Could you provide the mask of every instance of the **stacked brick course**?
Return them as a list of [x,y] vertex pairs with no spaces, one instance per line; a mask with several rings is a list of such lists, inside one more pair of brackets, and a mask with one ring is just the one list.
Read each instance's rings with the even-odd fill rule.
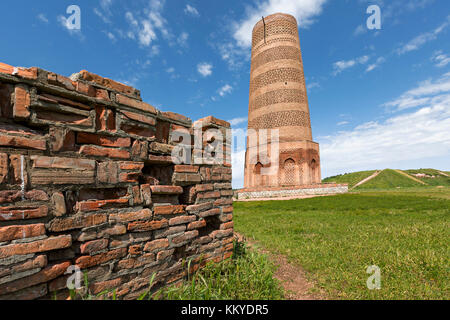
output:
[[[107,289],[115,289],[119,298],[133,299],[148,288],[150,277],[155,273],[155,281],[163,285],[179,281],[187,273],[182,260],[192,260],[192,271],[209,261],[220,261],[231,256],[233,228],[230,151],[228,122],[209,117],[194,122],[179,114],[159,111],[141,100],[139,91],[129,86],[83,71],[69,78],[37,68],[18,68],[0,63],[0,299],[26,299],[67,298],[68,292],[66,284],[72,266],[78,267],[88,275],[91,292],[95,294]],[[192,135],[201,124],[200,144],[188,143],[193,156],[198,158],[212,140],[207,129],[215,128],[228,137],[220,147],[226,152],[222,164],[174,164],[171,154],[178,142],[173,139],[175,131],[182,129]]]

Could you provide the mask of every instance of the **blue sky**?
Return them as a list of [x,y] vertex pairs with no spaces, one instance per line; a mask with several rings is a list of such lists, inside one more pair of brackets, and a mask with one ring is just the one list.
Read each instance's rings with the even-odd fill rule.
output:
[[[0,61],[17,66],[37,66],[68,76],[83,69],[132,85],[141,90],[143,99],[161,110],[177,112],[188,116],[194,120],[209,115],[232,121],[233,128],[245,130],[247,123],[250,58],[251,27],[261,16],[276,12],[292,13],[298,20],[314,140],[321,144],[322,177],[364,169],[435,167],[442,170],[450,170],[450,4],[448,0],[341,0],[263,0],[245,1],[191,0],[149,0],[121,1],[117,0],[47,1],[16,0],[10,3],[0,22],[1,48]],[[233,151],[233,186],[239,188],[242,184],[244,150],[242,144]],[[64,23],[67,7],[74,4],[81,8],[81,31],[68,30]],[[381,8],[382,30],[368,30],[366,8],[375,3]]]

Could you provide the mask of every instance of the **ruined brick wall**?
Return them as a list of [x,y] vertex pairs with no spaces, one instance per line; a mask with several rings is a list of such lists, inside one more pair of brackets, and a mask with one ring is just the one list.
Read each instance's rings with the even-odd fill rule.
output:
[[[36,68],[16,68],[0,63],[0,299],[68,298],[66,283],[75,267],[87,273],[92,294],[115,288],[119,298],[134,299],[148,287],[150,277],[155,273],[155,281],[161,285],[173,283],[180,280],[187,273],[182,260],[192,259],[192,270],[211,260],[220,261],[231,256],[233,235],[230,148],[228,136],[229,123],[211,117],[205,118],[192,124],[191,120],[175,113],[159,111],[141,100],[139,91],[126,85],[83,71],[69,78]],[[178,164],[170,154],[179,143],[194,156],[195,164]],[[212,144],[211,128],[225,137],[223,144]],[[196,132],[200,134],[200,141],[181,140],[176,132],[182,130],[192,139]],[[206,153],[213,161],[198,162]]]

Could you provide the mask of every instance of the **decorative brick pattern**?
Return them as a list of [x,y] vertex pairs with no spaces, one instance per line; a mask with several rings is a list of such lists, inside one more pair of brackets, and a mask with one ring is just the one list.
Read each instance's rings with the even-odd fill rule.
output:
[[[37,68],[17,68],[0,63],[0,299],[64,299],[68,297],[67,276],[68,266],[76,266],[87,272],[91,292],[98,293],[106,289],[117,289],[118,299],[134,299],[148,288],[150,276],[155,272],[155,282],[164,285],[179,281],[187,274],[182,260],[192,259],[191,270],[196,270],[209,261],[219,261],[230,257],[233,232],[231,174],[230,164],[179,164],[172,161],[171,153],[178,142],[170,141],[175,129],[193,130],[192,121],[184,116],[169,112],[162,112],[141,100],[139,91],[129,86],[85,71],[66,77]],[[227,122],[211,117],[198,120],[194,125],[202,124],[204,129],[214,128],[226,133],[230,126]],[[232,150],[227,141],[223,149]],[[200,136],[205,141],[209,138]]]

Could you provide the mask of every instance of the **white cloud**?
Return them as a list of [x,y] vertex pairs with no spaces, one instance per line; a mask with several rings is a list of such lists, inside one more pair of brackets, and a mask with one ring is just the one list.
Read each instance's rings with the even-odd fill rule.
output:
[[193,16],[198,16],[200,15],[197,9],[194,7],[188,4],[187,4],[184,10],[185,13],[188,14],[189,14]]
[[157,32],[161,33],[163,37],[168,39],[172,36],[168,29],[167,22],[162,15],[162,12],[164,7],[165,1],[161,0],[150,0],[148,7],[143,9],[142,12],[138,12],[135,14],[129,11],[125,13],[125,17],[129,24],[131,29],[128,33],[128,37],[132,39],[137,39],[140,45],[147,47],[151,45],[154,41],[158,39]]
[[197,64],[197,71],[204,77],[206,77],[212,75],[212,68],[213,68],[212,64],[204,62]]
[[369,61],[369,56],[365,55],[360,57],[353,59],[345,61],[345,60],[338,61],[333,64],[333,75],[336,75],[347,69],[355,66],[359,64],[365,64]]
[[179,37],[178,36],[177,42],[180,46],[185,47],[187,46],[187,41],[189,37],[189,34],[185,32],[182,32]]
[[105,32],[107,36],[112,42],[116,42],[116,38],[114,34],[110,32]]
[[49,23],[49,21],[45,14],[41,13],[39,14],[38,14],[37,18],[41,21],[45,23]]
[[387,60],[383,57],[379,57],[375,62],[376,63],[371,64],[367,67],[366,72],[369,72],[380,66],[380,65],[386,61]]
[[[328,173],[324,176],[345,172],[351,172],[359,170],[392,167],[400,163],[404,166],[413,166],[417,163],[425,163],[425,159],[448,159],[450,155],[450,95],[446,93],[450,88],[445,86],[442,78],[435,81],[424,82],[421,86],[404,93],[401,97],[414,96],[421,96],[426,99],[419,110],[391,117],[382,122],[368,122],[358,126],[350,131],[342,131],[331,136],[319,138],[321,149],[321,155],[322,169]],[[446,77],[450,86],[450,73]]]
[[71,35],[76,36],[82,41],[84,41],[85,38],[81,31],[81,29],[73,29],[72,27],[71,20],[67,19],[69,18],[62,15],[58,15],[60,16],[57,16],[57,20],[63,28],[71,34]]
[[392,101],[383,104],[383,106],[399,111],[409,108],[423,106],[431,104],[433,105],[438,104],[443,104],[447,103],[450,97],[450,72],[443,75],[438,79],[434,81],[428,80],[421,82],[417,87],[410,90],[401,95],[400,97]]
[[248,120],[248,118],[246,117],[240,117],[238,118],[234,118],[230,120],[228,120],[228,121],[232,127],[234,127],[239,126],[239,125],[247,122]]
[[354,36],[358,36],[363,34],[367,32],[367,27],[363,25],[359,25],[354,31],[353,34]]
[[320,86],[319,82],[311,82],[307,84],[307,89],[310,91],[315,88],[320,88]]
[[337,126],[341,126],[349,124],[349,122],[347,121],[342,121],[340,122],[339,123],[338,121]]
[[110,17],[111,18],[112,17],[112,13],[110,8],[111,8],[113,0],[100,0],[100,5],[101,9],[97,8],[94,8],[93,10],[96,15],[102,19],[104,23],[111,23]]
[[431,60],[436,63],[436,66],[439,67],[444,67],[448,64],[450,63],[450,57],[446,54],[444,54],[442,50],[438,50],[440,51],[435,52],[432,57]]
[[267,16],[274,13],[280,12],[290,14],[294,16],[301,27],[305,28],[311,25],[316,17],[321,14],[323,7],[327,0],[266,0],[262,1],[260,0],[256,2],[254,7],[248,7],[246,11],[246,17],[242,21],[235,23],[233,36],[239,46],[247,48],[251,47],[251,40],[252,30],[255,24],[260,20],[262,16]]
[[233,88],[228,84],[225,85],[218,90],[219,95],[222,97],[226,95],[227,94],[231,93],[231,92]]
[[444,31],[450,24],[450,16],[448,16],[445,22],[444,22],[438,27],[432,31],[430,32],[423,33],[414,38],[407,43],[400,47],[395,50],[398,55],[401,55],[411,51],[417,50],[425,44],[436,39],[437,39],[438,35]]

